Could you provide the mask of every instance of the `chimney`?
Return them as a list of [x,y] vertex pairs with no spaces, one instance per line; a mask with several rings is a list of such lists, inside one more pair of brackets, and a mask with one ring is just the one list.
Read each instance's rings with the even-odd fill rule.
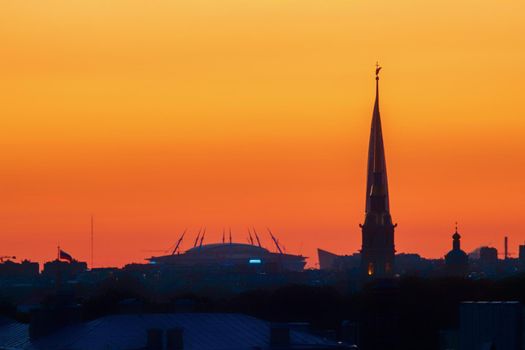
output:
[[158,328],[151,328],[147,330],[147,344],[146,349],[149,350],[163,350],[163,330]]
[[183,328],[171,328],[166,331],[166,349],[169,350],[181,350],[184,348],[183,339]]
[[506,235],[504,238],[504,259],[507,260],[508,258],[508,238]]
[[287,324],[282,324],[274,323],[270,325],[270,346],[290,346],[290,332],[289,328]]

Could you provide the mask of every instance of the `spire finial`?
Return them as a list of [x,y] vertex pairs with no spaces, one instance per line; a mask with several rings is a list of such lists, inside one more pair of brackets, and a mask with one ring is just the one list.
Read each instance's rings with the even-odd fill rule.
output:
[[455,225],[455,233],[459,232],[458,231],[458,223],[456,220]]
[[376,62],[376,68],[375,72],[376,76],[376,80],[379,80],[379,73],[382,68],[379,64],[377,60]]

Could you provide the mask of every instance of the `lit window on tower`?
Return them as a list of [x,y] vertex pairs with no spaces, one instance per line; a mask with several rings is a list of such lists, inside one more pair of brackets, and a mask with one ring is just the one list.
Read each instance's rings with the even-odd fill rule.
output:
[[374,274],[374,265],[373,263],[369,263],[368,266],[368,275],[370,276]]

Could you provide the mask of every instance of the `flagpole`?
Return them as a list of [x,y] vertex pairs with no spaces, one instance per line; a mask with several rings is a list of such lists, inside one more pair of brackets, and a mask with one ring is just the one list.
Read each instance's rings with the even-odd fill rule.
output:
[[55,272],[55,287],[57,291],[60,289],[61,281],[61,272],[62,268],[60,262],[60,245],[58,241],[57,246],[57,260],[58,264],[57,268]]
[[94,254],[93,252],[94,248],[94,222],[93,215],[91,215],[91,269],[95,268],[94,267]]

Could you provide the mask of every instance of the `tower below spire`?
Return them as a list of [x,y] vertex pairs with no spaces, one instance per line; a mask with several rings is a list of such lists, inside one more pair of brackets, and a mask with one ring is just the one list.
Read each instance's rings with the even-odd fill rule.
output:
[[394,227],[390,213],[389,196],[385,154],[379,108],[379,74],[381,67],[376,63],[376,93],[370,135],[368,155],[365,218],[365,222],[362,226],[361,268],[364,274],[373,277],[387,277],[393,274],[395,250],[394,245]]

